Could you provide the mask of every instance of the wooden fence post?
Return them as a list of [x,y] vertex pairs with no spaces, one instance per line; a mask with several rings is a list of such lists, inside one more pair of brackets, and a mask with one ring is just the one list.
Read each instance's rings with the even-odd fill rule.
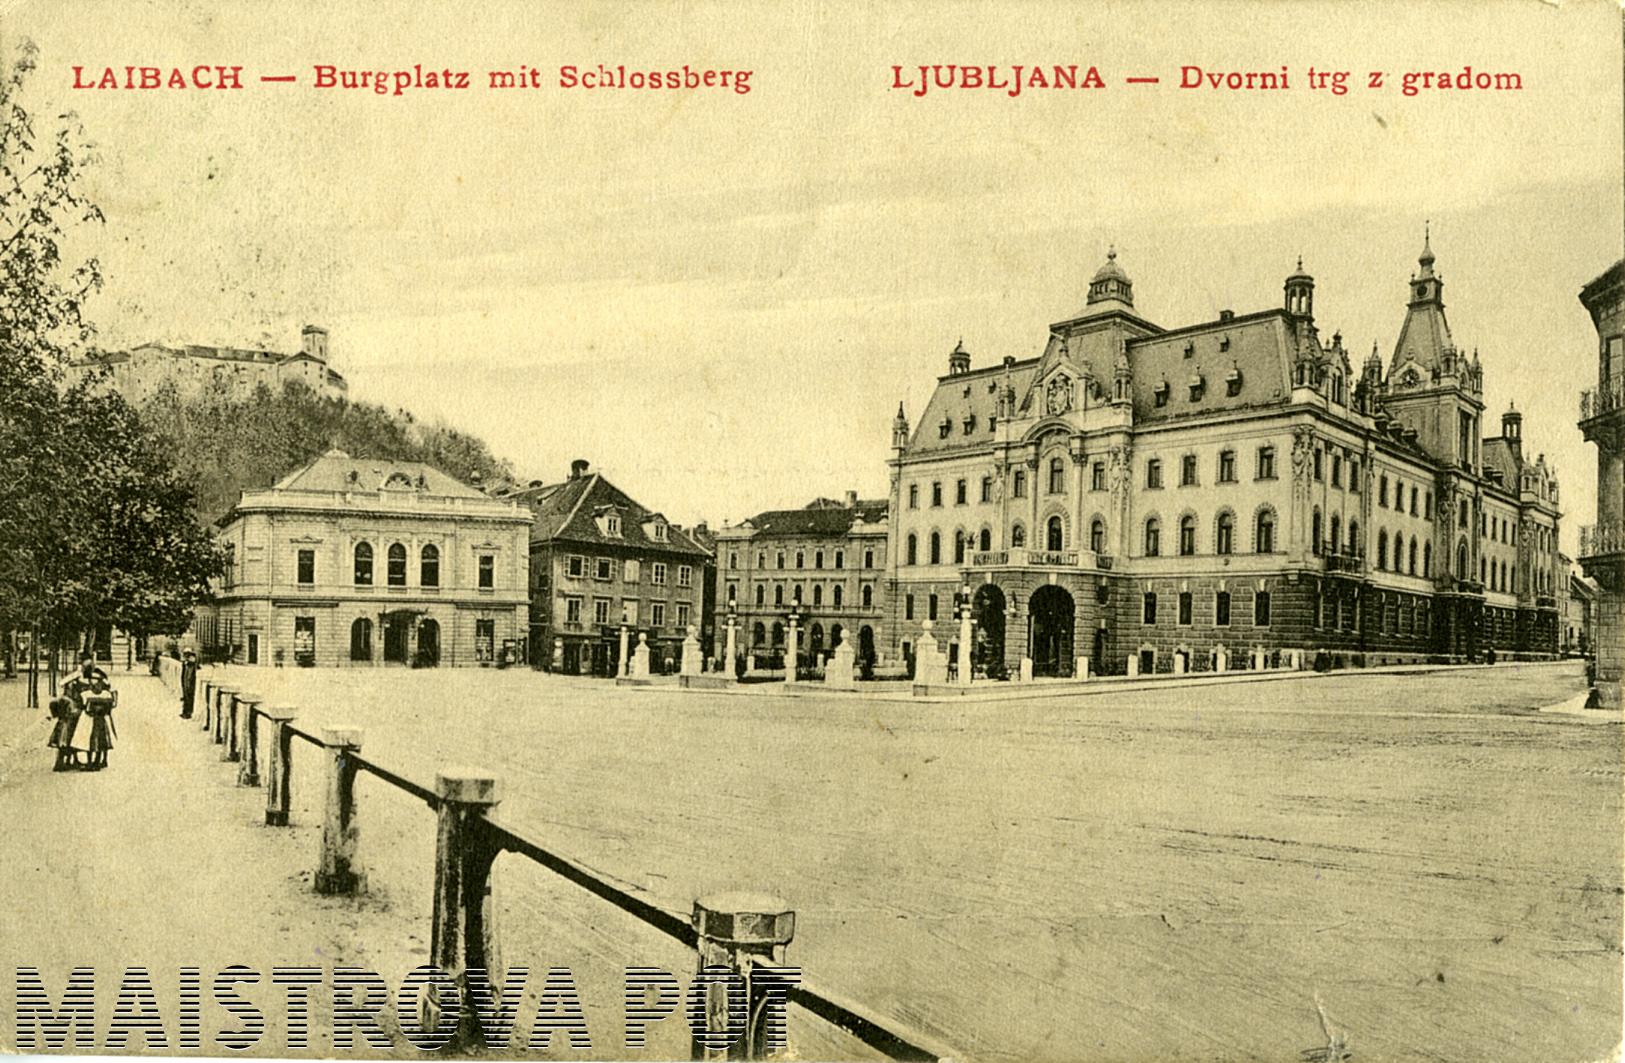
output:
[[231,701],[240,690],[237,686],[228,684],[216,687],[216,702],[211,732],[212,740],[215,744],[224,744],[226,739],[226,713],[230,711]]
[[316,891],[324,894],[347,895],[365,891],[365,877],[358,858],[359,826],[355,796],[356,765],[354,757],[362,747],[363,731],[357,727],[326,727],[322,731],[322,744],[329,754],[328,785],[319,864],[315,880]]
[[246,694],[241,700],[242,707],[241,762],[238,775],[238,786],[260,786],[258,726],[259,707],[263,700],[262,696],[257,694]]
[[[785,949],[794,936],[795,914],[780,898],[752,893],[730,892],[704,896],[694,903],[693,924],[697,933],[698,970],[702,972],[708,967],[724,967],[743,978],[746,986],[746,1022],[743,1034],[726,1047],[705,1047],[696,1026],[691,1059],[703,1060],[772,1058],[782,1053],[786,1045],[769,1043],[768,987],[775,985],[784,988],[782,980],[752,977],[758,965],[770,969],[783,965]],[[738,1024],[730,1023],[728,983],[717,979],[704,986],[704,1033],[715,1035],[720,1043]],[[778,1004],[779,1037],[784,1036],[785,1004],[782,998]]]
[[268,826],[287,826],[289,821],[292,721],[296,717],[293,708],[286,706],[274,706],[266,708],[265,715],[272,727],[268,747],[268,768],[267,803],[265,821]]
[[[468,981],[469,969],[485,971],[491,985],[498,985],[503,977],[492,893],[492,867],[500,848],[482,817],[501,800],[501,780],[489,773],[465,769],[448,769],[437,772],[435,788],[439,799],[431,953],[431,962],[454,979],[463,1003],[453,1046],[484,1046],[485,1039]],[[440,1004],[432,991],[424,996],[420,1008],[422,1029],[438,1029]]]
[[199,715],[202,721],[201,726],[204,731],[208,730],[210,725],[210,715],[212,708],[213,694],[215,680],[211,678],[202,683],[202,694],[203,710]]
[[238,762],[241,758],[241,737],[244,727],[242,716],[248,709],[250,702],[259,702],[259,696],[245,690],[233,695],[230,701],[225,721],[225,741],[220,760],[227,762]]

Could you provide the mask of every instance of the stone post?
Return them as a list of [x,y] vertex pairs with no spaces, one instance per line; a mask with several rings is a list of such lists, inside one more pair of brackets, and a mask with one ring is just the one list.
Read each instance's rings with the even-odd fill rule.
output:
[[240,692],[236,685],[223,685],[216,688],[216,702],[214,708],[214,715],[211,732],[212,740],[215,744],[225,745],[227,735],[226,716],[231,709],[232,699]]
[[1188,669],[1188,654],[1184,651],[1176,651],[1173,657],[1173,671],[1175,675],[1185,675]]
[[617,675],[624,676],[631,674],[631,663],[628,653],[628,632],[624,621],[620,627],[619,636],[617,666]]
[[1085,681],[1089,680],[1091,676],[1091,662],[1089,656],[1080,656],[1075,658],[1075,678]]
[[1020,663],[1019,681],[1023,683],[1031,683],[1034,679],[1034,664],[1032,658],[1023,656]]
[[[490,985],[500,985],[503,976],[492,892],[492,870],[500,848],[482,816],[501,801],[501,780],[492,774],[463,768],[448,768],[436,773],[435,789],[439,799],[430,962],[453,978],[463,1003],[453,1047],[485,1046],[485,1038],[478,1019],[477,1001],[468,983],[470,969],[485,971]],[[421,1029],[438,1028],[440,1003],[431,989],[420,1002]]]
[[241,717],[239,723],[239,753],[240,765],[237,782],[241,786],[260,786],[259,772],[258,733],[258,709],[263,700],[260,694],[246,693],[239,698]]
[[322,730],[322,744],[329,754],[328,783],[319,865],[315,879],[315,887],[318,893],[344,895],[362,892],[365,888],[365,872],[361,869],[358,854],[360,834],[355,797],[355,781],[357,770],[354,758],[362,747],[362,729],[350,727],[329,727]]
[[267,803],[265,821],[268,826],[287,826],[289,819],[291,764],[292,721],[295,717],[294,711],[290,706],[280,705],[267,708],[264,714],[270,725],[270,740],[268,744],[268,768]]
[[972,650],[973,622],[967,594],[965,603],[961,610],[959,641],[959,651],[957,665],[958,674],[957,678],[959,686],[970,686],[973,679]]
[[697,636],[698,628],[694,625],[689,625],[682,644],[681,659],[679,667],[679,675],[690,676],[696,676],[701,674],[701,652]]
[[[697,933],[697,971],[722,966],[746,981],[746,1005],[743,1016],[730,1015],[728,982],[714,976],[704,987],[704,1029],[694,1029],[693,1059],[709,1060],[776,1058],[786,1049],[785,995],[783,991],[791,982],[776,975],[795,930],[795,912],[777,897],[745,893],[721,893],[702,897],[694,903],[693,924]],[[739,1031],[739,1018],[744,1020],[743,1034],[725,1046],[730,1034]],[[780,987],[776,1002],[770,999],[769,988]]]
[[1228,668],[1228,654],[1224,646],[1220,645],[1215,650],[1215,672],[1220,673],[1226,672]]
[[258,700],[257,696],[244,690],[233,695],[227,704],[224,725],[224,741],[220,760],[227,762],[237,762],[241,759],[240,742],[244,728],[241,718],[248,698],[253,697]]
[[735,675],[735,661],[737,652],[736,619],[730,614],[727,625],[726,646],[723,665],[723,671],[726,677],[731,678]]
[[1126,670],[1126,675],[1130,677],[1134,677],[1139,675],[1139,657],[1137,653],[1131,653],[1127,655]]
[[199,684],[203,710],[199,715],[202,719],[202,729],[208,730],[213,693],[214,679],[203,680],[200,676]]

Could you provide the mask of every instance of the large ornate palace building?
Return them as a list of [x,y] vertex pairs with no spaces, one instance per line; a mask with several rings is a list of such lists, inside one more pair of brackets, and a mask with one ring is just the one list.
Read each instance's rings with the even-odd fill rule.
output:
[[1357,367],[1337,334],[1323,341],[1314,316],[1315,281],[1300,267],[1286,279],[1283,306],[1168,330],[1137,312],[1131,282],[1112,254],[1090,283],[1083,311],[1052,326],[1042,356],[975,368],[961,343],[912,432],[901,408],[894,423],[887,633],[891,651],[909,654],[929,619],[943,648],[957,641],[956,602],[968,599],[974,619],[976,666],[1014,671],[1025,656],[1041,674],[1071,674],[1085,656],[1096,673],[1211,668],[1221,647],[1234,668],[1257,652],[1299,651],[1337,663],[1477,658],[1487,652],[1548,656],[1558,649],[1558,488],[1545,459],[1524,453],[1519,413],[1504,413],[1499,436],[1483,438],[1482,364],[1452,340],[1433,252],[1425,243],[1396,346],[1385,366],[1376,350]]

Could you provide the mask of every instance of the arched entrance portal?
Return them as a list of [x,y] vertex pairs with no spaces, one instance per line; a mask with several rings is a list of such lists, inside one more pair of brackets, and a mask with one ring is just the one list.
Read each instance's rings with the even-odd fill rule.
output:
[[383,623],[383,657],[385,662],[404,664],[408,662],[408,647],[412,616],[406,612],[390,612],[385,615]]
[[418,639],[417,662],[421,667],[433,667],[438,665],[440,656],[439,643],[439,628],[437,620],[426,618],[420,624],[418,630]]
[[975,592],[972,605],[975,630],[973,649],[973,665],[986,675],[997,677],[1005,672],[1005,621],[1006,599],[1001,587],[987,582]]
[[1062,676],[1071,674],[1073,654],[1074,616],[1074,602],[1070,593],[1058,585],[1047,585],[1035,591],[1030,599],[1031,654],[1035,676]]
[[352,622],[351,637],[350,658],[352,662],[370,662],[373,656],[372,641],[372,622],[366,618],[358,618]]

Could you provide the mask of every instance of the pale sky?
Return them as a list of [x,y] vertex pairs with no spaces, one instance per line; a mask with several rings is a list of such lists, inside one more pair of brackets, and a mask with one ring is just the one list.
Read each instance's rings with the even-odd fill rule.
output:
[[[915,418],[961,336],[977,364],[1038,353],[1050,323],[1074,315],[1109,243],[1134,281],[1137,310],[1165,328],[1276,305],[1298,254],[1317,281],[1317,322],[1362,357],[1374,343],[1391,355],[1427,218],[1456,341],[1482,354],[1490,426],[1513,398],[1525,413],[1525,442],[1560,470],[1567,551],[1594,514],[1595,453],[1575,428],[1579,390],[1596,382],[1596,336],[1576,292],[1623,253],[1620,8],[1610,3],[1291,3],[1028,5],[530,5],[365,5],[365,14],[324,4],[0,3],[0,35],[31,35],[43,49],[31,102],[76,109],[101,150],[94,191],[109,220],[81,245],[101,256],[109,283],[93,310],[107,347],[156,340],[294,349],[302,323],[323,323],[354,396],[479,433],[525,476],[555,480],[580,456],[672,520],[725,522],[849,489],[884,495],[891,418],[900,399]],[[924,63],[1098,65],[1107,89],[1041,93],[891,92],[892,66]],[[751,69],[750,93],[559,89],[559,66]],[[72,66],[243,64],[244,91],[72,91]],[[471,70],[475,89],[394,96],[312,87],[314,63],[369,70],[426,67]],[[1523,91],[1399,94],[1405,70],[1519,72]],[[1289,70],[1290,91],[1252,93],[1178,89],[1183,64],[1214,70]],[[539,66],[546,88],[489,91],[486,70]],[[1347,96],[1308,90],[1309,66],[1353,71]],[[259,84],[259,74],[297,74],[296,85]],[[1125,86],[1126,76],[1161,76],[1158,86]],[[1382,90],[1367,88],[1368,70],[1387,72]]]

